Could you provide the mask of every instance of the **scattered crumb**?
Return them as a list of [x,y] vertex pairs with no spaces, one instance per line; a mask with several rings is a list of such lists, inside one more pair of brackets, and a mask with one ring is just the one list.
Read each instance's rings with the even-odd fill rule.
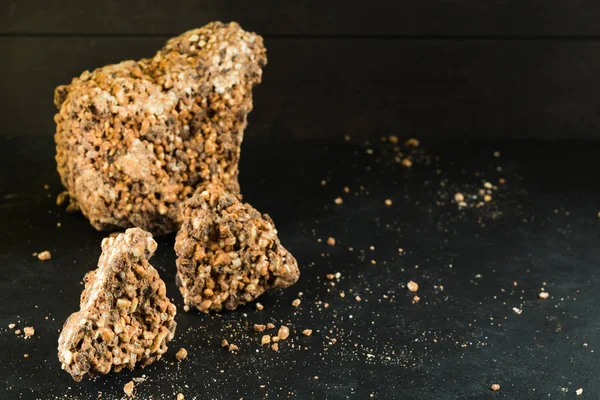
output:
[[21,334],[21,330],[20,329],[16,329],[14,333],[17,335]]
[[318,376],[314,376],[314,379],[317,380],[320,378]]
[[327,182],[326,180],[321,180],[321,184],[322,186],[326,186]]
[[34,335],[35,331],[33,327],[26,327],[23,329],[25,336],[26,337],[30,337]]
[[337,197],[334,201],[335,204],[340,205],[343,203],[343,199],[341,197]]
[[292,305],[293,307],[297,307],[301,304],[301,300],[299,299],[295,299],[294,301],[293,299]]
[[271,341],[271,339],[270,335],[263,335],[261,341],[261,345],[269,344]]
[[278,335],[277,335],[280,340],[284,340],[289,337],[289,328],[283,325],[279,328],[278,333]]
[[497,158],[500,157],[500,153],[499,151],[495,151],[493,154],[493,156]]
[[123,390],[127,396],[132,397],[133,395],[134,386],[134,382],[133,381],[129,381],[128,383],[124,385]]
[[271,329],[275,328],[275,325],[272,323],[267,323],[267,329]]
[[491,390],[495,391],[499,391],[500,389],[500,385],[496,383],[492,384],[490,388],[491,388]]
[[29,358],[29,354],[25,353],[24,356],[24,358]]
[[61,206],[66,203],[69,198],[69,195],[67,191],[64,191],[59,194],[58,195],[56,199],[56,204],[57,206]]
[[343,189],[344,193],[348,193],[350,192],[350,188],[347,186],[346,185]]
[[254,324],[254,330],[257,332],[263,332],[266,328],[267,327],[263,324]]
[[455,193],[454,197],[456,202],[459,203],[463,202],[464,200],[464,195],[461,193]]
[[224,347],[228,347],[229,345],[228,341],[225,339],[223,339],[221,343],[221,346]]
[[280,338],[277,336],[271,336],[271,341],[274,343],[276,343],[280,341]]
[[489,194],[486,194],[483,199],[484,199],[485,202],[489,202],[493,199],[492,198]]
[[516,307],[513,307],[512,311],[513,309],[513,313],[514,312],[518,315],[522,314],[523,311],[521,311],[523,310]]
[[388,141],[393,144],[397,144],[399,141],[398,137],[394,135],[390,135],[388,138]]
[[51,254],[50,252],[46,250],[47,251],[43,251],[37,254],[38,259],[43,261],[51,259]]
[[419,287],[419,285],[415,282],[413,281],[409,281],[407,284],[407,289],[408,287],[409,291],[414,292],[418,291]]
[[228,350],[232,352],[240,350],[239,349],[239,347],[237,345],[233,344],[229,344],[228,349]]
[[12,323],[8,325],[9,329],[14,329],[16,325],[17,324]]
[[404,159],[403,159],[401,163],[402,163],[403,166],[408,168],[412,166],[412,161],[410,159],[406,158]]
[[576,395],[579,396],[583,393],[583,389],[581,388],[580,388],[576,390]]
[[324,303],[323,306],[324,308],[328,308],[329,306],[329,304],[328,303]]
[[274,351],[278,352],[279,350],[278,343],[274,343],[271,345],[271,349]]
[[360,296],[356,295],[358,296],[355,296],[355,300],[358,302],[360,302],[362,300]]
[[413,304],[418,302],[420,301],[420,297],[416,295],[415,295],[412,300]]
[[176,354],[175,356],[178,361],[181,361],[187,358],[188,354],[187,350],[185,348],[181,348]]
[[539,298],[542,299],[547,299],[549,297],[549,293],[547,292],[540,292],[538,295]]
[[386,206],[391,206],[393,203],[391,199],[386,199],[384,202]]
[[261,311],[262,310],[264,309],[264,306],[260,303],[257,302],[255,306],[257,310]]
[[312,334],[312,330],[310,329],[306,329],[301,332],[306,336],[311,336]]
[[335,278],[334,274],[333,274],[329,273],[331,274],[326,274],[326,279],[331,280],[333,280]]
[[178,393],[176,397],[176,400],[184,400],[184,395],[182,393]]
[[327,240],[327,244],[331,246],[334,246],[336,242],[334,238],[333,237],[329,237]]

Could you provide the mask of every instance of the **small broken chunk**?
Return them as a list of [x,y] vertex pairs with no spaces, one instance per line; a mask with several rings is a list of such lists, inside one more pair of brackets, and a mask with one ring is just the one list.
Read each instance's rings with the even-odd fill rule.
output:
[[229,344],[228,349],[230,352],[234,352],[239,350],[239,347],[237,345],[233,344]]
[[255,306],[258,311],[262,311],[264,308],[264,306],[259,302],[257,302]]
[[545,292],[540,292],[538,295],[539,298],[542,299],[547,299],[549,297],[549,293],[544,291]]
[[278,343],[274,343],[271,345],[271,349],[274,351],[278,352],[279,350],[279,348]]
[[266,328],[266,326],[262,324],[254,324],[254,330],[257,332],[263,332]]
[[338,198],[334,199],[334,203],[337,205],[341,205],[343,203],[343,199],[340,197],[336,197]]
[[312,334],[312,330],[310,329],[306,329],[301,332],[306,336],[311,336]]
[[496,383],[492,384],[490,388],[491,388],[491,390],[495,391],[499,391],[500,389],[500,385]]
[[420,301],[420,297],[416,295],[415,295],[412,300],[412,303],[415,304]]
[[294,301],[293,299],[292,305],[293,307],[297,307],[301,304],[301,300],[299,299],[295,299]]
[[327,244],[330,246],[334,246],[336,242],[335,238],[331,237],[330,236],[327,240]]
[[184,395],[182,393],[178,393],[176,397],[176,400],[184,400]]
[[274,329],[275,327],[276,326],[272,323],[267,323],[267,329]]
[[271,342],[271,339],[270,335],[263,335],[261,339],[261,345],[268,344]]
[[583,390],[584,389],[580,388],[576,390],[576,395],[578,396],[582,395],[583,391]]
[[404,158],[401,163],[403,166],[408,168],[412,167],[412,161],[408,158]]
[[210,184],[199,188],[193,196],[183,206],[183,223],[176,237],[175,248],[177,256],[177,284],[183,296],[185,305],[196,307],[199,311],[206,313],[210,311],[233,310],[242,304],[250,302],[271,288],[286,288],[296,283],[300,274],[296,260],[280,243],[274,223],[267,214],[261,214],[249,204],[241,202],[239,198],[218,185]]
[[224,347],[228,347],[229,345],[228,341],[226,339],[222,339],[221,346]]
[[418,139],[415,138],[411,138],[407,140],[403,143],[408,147],[419,147],[420,143]]
[[47,251],[43,251],[37,254],[37,258],[40,260],[44,261],[52,259],[51,258],[51,254],[50,252],[46,250]]
[[288,338],[289,336],[289,328],[283,325],[279,328],[277,337],[281,340],[284,340]]
[[384,202],[385,205],[388,206],[392,206],[393,203],[391,199],[386,199]]
[[125,368],[133,369],[135,365],[146,366],[161,358],[167,350],[167,343],[174,337],[176,308],[166,296],[166,286],[156,271],[148,261],[155,252],[157,245],[150,234],[138,228],[132,228],[114,238],[105,238],[102,242],[102,250],[97,269],[89,272],[84,278],[85,286],[80,298],[80,311],[72,314],[64,324],[58,343],[58,355],[63,369],[70,373],[75,381],[80,381],[84,375],[106,374],[112,370],[118,372]]
[[30,337],[34,335],[35,331],[33,327],[27,327],[23,328],[23,329],[25,337]]
[[123,390],[125,394],[129,397],[133,397],[134,383],[133,381],[129,381],[128,383],[124,385]]
[[12,323],[8,325],[9,329],[14,329],[16,326],[16,324]]
[[418,291],[419,287],[419,286],[416,282],[412,281],[410,281],[407,283],[407,287],[409,291],[414,292]]
[[60,193],[59,194],[56,199],[56,204],[57,206],[61,206],[65,204],[69,199],[69,193],[68,191],[64,191]]
[[180,348],[180,349],[176,354],[175,356],[178,361],[181,361],[187,358],[188,354],[187,350],[184,348]]
[[458,192],[456,194],[455,192],[454,198],[457,203],[460,203],[464,201],[464,195],[462,193]]

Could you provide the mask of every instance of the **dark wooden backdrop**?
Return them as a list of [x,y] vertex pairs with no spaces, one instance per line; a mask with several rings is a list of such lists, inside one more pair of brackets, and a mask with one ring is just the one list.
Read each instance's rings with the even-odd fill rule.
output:
[[340,138],[346,133],[355,138],[377,137],[383,134],[426,137],[579,138],[600,137],[600,43],[600,3],[596,0],[511,0],[331,1],[231,0],[211,1],[189,0],[159,1],[93,1],[25,0],[3,1],[0,7],[0,91],[4,99],[0,112],[3,124],[2,135],[53,135],[53,88],[83,71],[125,59],[150,56],[170,37],[213,20],[238,20],[244,28],[265,36],[269,62],[264,74],[264,83],[255,91],[255,109],[250,117],[249,135]]

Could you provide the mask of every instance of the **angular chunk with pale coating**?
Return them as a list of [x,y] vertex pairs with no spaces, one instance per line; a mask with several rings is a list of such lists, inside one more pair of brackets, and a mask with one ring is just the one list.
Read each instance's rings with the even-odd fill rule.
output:
[[231,192],[239,192],[238,171],[241,144],[248,114],[252,108],[252,88],[262,81],[262,69],[267,61],[262,38],[255,33],[243,31],[237,23],[214,22],[171,39],[152,58],[123,62],[84,72],[69,84],[56,88],[54,99],[58,112],[54,118],[57,126],[55,136],[57,169],[70,198],[69,210],[80,210],[97,230],[112,230],[118,228],[140,227],[157,235],[177,231],[181,220],[180,204],[193,194],[197,185],[208,182],[221,183]]
[[247,203],[242,203],[239,198],[218,185],[210,184],[198,189],[194,196],[183,204],[183,222],[176,238],[175,249],[177,256],[177,283],[187,306],[192,306],[204,312],[236,309],[238,305],[252,301],[269,289],[276,288],[286,288],[294,284],[299,278],[299,270],[295,258],[281,245],[273,222],[268,215],[260,213]]
[[167,351],[167,343],[173,338],[176,326],[174,319],[177,309],[167,298],[165,284],[148,261],[158,246],[149,233],[138,228],[130,229],[114,238],[105,238],[102,243],[102,254],[99,260],[97,269],[90,272],[84,277],[85,287],[80,300],[80,310],[72,314],[65,322],[58,343],[58,356],[64,370],[70,373],[75,381],[80,381],[84,375],[106,374],[112,370],[117,372],[126,367],[133,369],[135,365],[146,366],[159,359]]

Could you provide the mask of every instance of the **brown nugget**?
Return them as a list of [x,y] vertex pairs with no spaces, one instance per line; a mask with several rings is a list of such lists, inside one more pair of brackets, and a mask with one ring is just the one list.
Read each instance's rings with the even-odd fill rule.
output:
[[159,359],[167,350],[167,342],[173,338],[176,326],[174,319],[176,308],[167,298],[165,284],[148,261],[158,247],[150,234],[138,228],[133,228],[115,238],[105,238],[102,242],[102,254],[99,260],[97,269],[88,273],[84,278],[85,287],[80,300],[80,311],[72,314],[65,323],[58,342],[58,355],[63,369],[70,373],[76,381],[80,381],[83,375],[107,374],[112,368],[117,372],[126,367],[132,369],[137,364],[145,366]]
[[213,22],[173,38],[152,58],[123,62],[84,72],[69,85],[59,86],[55,91],[54,102],[59,110],[55,117],[57,127],[55,136],[57,169],[69,194],[71,211],[79,208],[97,230],[140,227],[157,235],[176,231],[181,221],[180,204],[192,195],[196,186],[204,182],[222,183],[231,192],[239,193],[238,166],[241,144],[248,114],[252,108],[252,88],[262,81],[262,69],[266,64],[266,53],[261,36],[241,29],[237,23]]
[[294,284],[299,278],[299,270],[295,258],[280,244],[274,224],[268,215],[260,213],[247,203],[242,203],[239,198],[217,185],[210,184],[199,189],[193,197],[183,205],[183,224],[176,237],[175,249],[177,256],[177,283],[183,296],[186,305],[195,306],[202,312],[219,311],[223,309],[234,310],[238,305],[252,301],[270,288],[286,288]]

